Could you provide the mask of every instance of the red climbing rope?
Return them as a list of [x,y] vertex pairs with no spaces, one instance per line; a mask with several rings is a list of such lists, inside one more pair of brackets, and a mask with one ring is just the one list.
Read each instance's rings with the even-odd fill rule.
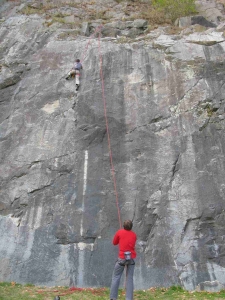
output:
[[116,199],[116,203],[118,214],[118,216],[120,228],[122,228],[122,227],[119,204],[117,188],[116,182],[116,178],[114,166],[113,161],[111,146],[111,143],[109,129],[107,114],[106,102],[105,91],[104,79],[103,75],[102,62],[102,56],[100,38],[100,34],[99,32],[98,39],[99,58],[100,60],[100,74],[102,86],[102,96],[104,108],[104,112],[106,127],[108,143],[108,147],[110,159],[111,170],[114,186],[114,190]]
[[85,58],[86,53],[91,42],[93,38],[97,33],[101,31],[102,27],[102,24],[100,25],[96,28],[94,32],[90,37],[88,43],[87,43],[82,56],[81,61],[82,62]]
[[98,33],[98,47],[99,51],[100,69],[100,73],[102,89],[102,97],[104,108],[104,112],[106,127],[108,143],[108,147],[110,159],[111,171],[114,186],[114,190],[116,199],[116,203],[118,215],[120,229],[122,227],[119,204],[117,188],[116,182],[116,178],[112,155],[111,144],[109,129],[107,114],[106,102],[105,91],[104,79],[103,75],[102,64],[102,59],[101,46],[100,39],[101,35],[102,25],[99,25],[91,36],[86,46],[82,56],[81,61],[83,61],[85,57],[86,53],[91,42],[93,37]]

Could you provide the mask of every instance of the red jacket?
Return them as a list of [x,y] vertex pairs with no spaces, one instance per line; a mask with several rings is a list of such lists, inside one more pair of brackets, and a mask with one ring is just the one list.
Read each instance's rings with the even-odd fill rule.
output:
[[113,239],[113,243],[114,245],[118,245],[119,243],[119,258],[124,259],[124,252],[129,251],[131,252],[131,257],[134,259],[136,256],[135,247],[136,239],[137,239],[136,235],[133,231],[129,230],[121,229],[117,231]]

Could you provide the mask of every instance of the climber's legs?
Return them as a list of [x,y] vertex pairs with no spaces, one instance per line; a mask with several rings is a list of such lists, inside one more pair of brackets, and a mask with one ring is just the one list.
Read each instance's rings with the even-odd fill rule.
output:
[[66,80],[70,79],[70,78],[75,76],[75,74],[76,70],[72,69],[73,70],[70,70],[66,77]]
[[76,92],[79,88],[80,82],[80,71],[79,70],[75,70],[75,76],[76,88]]

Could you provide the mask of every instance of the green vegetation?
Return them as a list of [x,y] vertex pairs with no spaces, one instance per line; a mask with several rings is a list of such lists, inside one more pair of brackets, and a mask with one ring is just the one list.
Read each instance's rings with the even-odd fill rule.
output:
[[195,2],[194,0],[152,0],[152,5],[148,4],[144,10],[143,8],[141,13],[142,17],[148,20],[150,24],[173,24],[177,18],[187,16],[196,13]]
[[[195,0],[150,0],[146,2],[143,2],[139,0],[128,0],[128,4],[124,6],[123,11],[126,16],[126,20],[132,20],[136,19],[141,18],[148,20],[150,25],[163,24],[173,24],[176,19],[180,17],[191,15],[196,13]],[[48,1],[40,2],[36,1],[35,3],[29,4],[22,9],[21,12],[28,15],[33,14],[45,14],[53,18],[53,23],[56,22],[63,23],[63,16],[57,18],[54,15],[57,9],[59,12],[61,8],[66,6],[69,7],[76,7],[82,9],[86,8],[86,21],[89,21],[97,19],[101,19],[104,21],[110,21],[110,16],[106,13],[111,10],[109,8],[100,10],[95,10],[95,1],[88,0],[89,2],[83,4],[63,0],[59,1]],[[117,3],[121,3],[126,0],[116,0]]]
[[[136,9],[134,10],[139,12],[139,15],[136,15],[136,18],[143,18],[149,21],[150,24],[173,24],[177,18],[186,16],[197,13],[195,5],[195,0],[149,0],[149,3],[147,2],[144,3],[139,0],[129,0],[129,7],[133,6]],[[115,0],[119,3],[125,0]]]
[[110,18],[106,16],[107,11],[108,11],[110,10],[106,9],[96,11],[92,9],[91,11],[90,8],[88,12],[89,14],[89,19],[86,20],[87,22],[91,20],[101,19],[104,20],[109,20],[110,22]]
[[205,108],[207,112],[208,117],[212,117],[214,114],[218,109],[219,108],[213,108],[212,105],[208,104],[205,106]]
[[[16,284],[15,282],[9,283],[2,282],[4,283],[0,283],[0,300],[26,300],[30,299],[47,300],[53,300],[56,295],[60,295],[62,300],[108,300],[109,298],[109,288],[89,288],[83,289],[79,288],[57,287],[52,288],[42,287],[36,287],[31,284],[24,285]],[[134,296],[134,300],[150,300],[157,299],[172,300],[177,299],[181,300],[203,299],[205,300],[210,299],[217,300],[221,299],[225,299],[225,290],[217,293],[203,292],[189,292],[184,290],[178,286],[173,286],[169,288],[151,288],[147,290],[135,291]],[[125,300],[125,290],[119,290],[119,295],[118,299]]]
[[64,17],[58,16],[58,14],[57,14],[52,17],[52,21],[53,23],[56,22],[61,23],[65,23],[65,21]]
[[39,9],[33,8],[28,5],[29,6],[26,6],[20,11],[21,13],[26,15],[37,14],[42,14],[45,12],[41,9]]
[[74,30],[70,32],[64,32],[59,34],[57,38],[58,38],[58,40],[74,39],[79,35],[79,31],[78,30]]
[[[34,4],[28,4],[22,9],[19,11],[23,14],[29,15],[34,14],[39,14],[41,15],[46,13],[52,15],[51,10],[61,10],[59,9],[66,6],[73,7],[79,7],[78,4],[74,3],[69,3],[65,2],[56,3],[52,2],[40,3],[36,2],[39,4],[35,6]],[[62,15],[59,11],[58,14],[60,14]]]

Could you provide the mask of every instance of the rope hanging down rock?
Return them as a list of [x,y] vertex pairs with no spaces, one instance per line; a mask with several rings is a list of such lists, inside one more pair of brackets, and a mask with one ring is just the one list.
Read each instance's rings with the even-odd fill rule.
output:
[[97,33],[98,35],[98,42],[99,62],[100,73],[102,92],[102,98],[104,109],[104,113],[106,128],[108,145],[108,149],[109,153],[111,170],[112,179],[114,187],[114,191],[116,199],[116,204],[118,216],[119,224],[120,228],[122,228],[121,217],[121,215],[119,205],[119,201],[117,189],[116,178],[115,170],[113,162],[113,157],[112,152],[110,135],[109,128],[107,113],[106,99],[105,94],[105,88],[103,72],[103,63],[101,47],[101,31],[103,27],[102,25],[99,25],[91,36],[87,44],[83,53],[81,61],[85,59],[88,48],[92,40]]

